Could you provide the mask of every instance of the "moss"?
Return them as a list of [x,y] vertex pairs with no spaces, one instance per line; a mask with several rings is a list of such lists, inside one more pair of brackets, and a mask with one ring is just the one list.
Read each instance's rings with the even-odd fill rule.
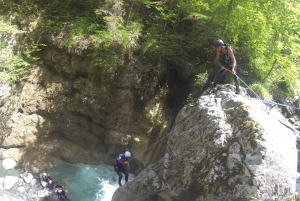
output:
[[250,121],[246,121],[241,124],[240,127],[242,130],[249,129],[256,127],[258,127],[261,125],[256,121],[248,120]]
[[216,193],[218,189],[218,184],[207,184],[203,186],[203,189],[206,194],[211,193]]

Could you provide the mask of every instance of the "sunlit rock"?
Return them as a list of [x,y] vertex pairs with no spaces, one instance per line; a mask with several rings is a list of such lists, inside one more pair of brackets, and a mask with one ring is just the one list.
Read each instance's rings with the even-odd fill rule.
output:
[[31,183],[34,178],[32,174],[27,172],[23,173],[25,174],[20,174],[20,177],[23,178],[24,182],[28,184]]
[[4,185],[4,189],[7,190],[11,189],[14,185],[15,184],[17,183],[18,179],[18,177],[12,176],[5,176]]
[[257,199],[258,200],[291,200],[296,193],[297,167],[297,161],[296,134],[290,129],[291,125],[276,109],[272,109],[269,113],[265,111],[266,107],[262,101],[235,94],[233,86],[229,85],[219,88],[214,94],[201,96],[196,103],[187,105],[181,109],[176,118],[174,126],[169,134],[164,157],[158,162],[149,166],[138,175],[133,182],[129,183],[118,189],[113,196],[112,201],[138,201],[142,195],[144,200],[158,199],[165,200],[196,200],[200,201]]
[[1,189],[0,190],[0,200],[3,201],[24,201],[24,199],[19,198],[19,197],[12,193],[5,191]]
[[47,196],[48,194],[49,196],[49,191],[47,190],[40,190],[38,192],[37,191],[38,197],[42,198]]
[[4,159],[2,163],[3,163],[3,168],[6,170],[13,169],[16,165],[17,164],[15,160],[12,158],[6,158],[8,159]]

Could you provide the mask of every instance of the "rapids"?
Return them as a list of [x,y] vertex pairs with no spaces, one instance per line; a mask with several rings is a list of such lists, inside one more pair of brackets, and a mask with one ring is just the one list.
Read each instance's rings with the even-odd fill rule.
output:
[[[111,201],[112,196],[114,192],[118,187],[118,175],[114,172],[113,166],[101,165],[93,165],[75,164],[63,163],[53,168],[48,171],[54,183],[63,184],[68,196],[71,201]],[[133,174],[129,174],[129,181],[133,180],[134,178]],[[123,175],[122,184],[126,183],[125,182],[124,177]]]

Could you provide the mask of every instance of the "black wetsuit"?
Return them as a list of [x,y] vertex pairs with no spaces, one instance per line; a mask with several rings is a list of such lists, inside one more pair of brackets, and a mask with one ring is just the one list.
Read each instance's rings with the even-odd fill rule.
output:
[[122,173],[125,175],[125,182],[128,182],[128,179],[129,175],[127,171],[124,167],[125,161],[127,161],[127,158],[122,154],[120,154],[116,159],[114,164],[114,168],[115,172],[119,175],[119,186],[122,186],[121,181],[123,176]]

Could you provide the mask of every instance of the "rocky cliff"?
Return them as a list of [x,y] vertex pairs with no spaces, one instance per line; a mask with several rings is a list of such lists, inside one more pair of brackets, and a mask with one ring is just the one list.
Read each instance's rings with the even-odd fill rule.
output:
[[[111,75],[104,74],[106,80],[113,79],[119,79],[115,86],[91,81],[87,78],[80,77],[72,79],[65,78],[46,68],[36,66],[31,71],[28,81],[13,87],[7,84],[1,85],[1,105],[0,112],[2,117],[1,122],[1,147],[2,159],[13,158],[27,169],[37,172],[49,167],[57,159],[75,163],[106,163],[111,164],[115,155],[127,150],[136,153],[156,139],[156,133],[166,126],[163,105],[161,101],[162,94],[160,92],[140,110],[135,109],[135,87],[138,78],[129,77],[136,75],[132,66],[128,69],[134,72],[129,72]],[[152,159],[148,158],[145,162]]]
[[[29,171],[37,172],[50,168],[56,160],[62,160],[73,163],[106,164],[111,164],[118,153],[129,150],[133,153],[139,153],[154,141],[158,140],[168,127],[168,121],[170,109],[165,102],[168,92],[166,82],[156,70],[152,63],[146,62],[143,56],[133,56],[116,69],[111,68],[101,71],[94,64],[95,60],[89,56],[91,50],[79,52],[69,50],[59,44],[58,40],[59,36],[48,35],[44,33],[42,27],[32,27],[33,18],[17,16],[12,23],[18,24],[20,30],[25,30],[34,35],[41,35],[40,42],[46,45],[37,53],[43,62],[37,62],[30,68],[27,79],[13,85],[3,82],[0,86],[0,159],[14,158],[17,164]],[[133,172],[138,172],[146,165],[153,162],[158,151],[153,148],[147,152],[136,157]],[[1,33],[0,37],[5,45],[14,49],[23,49],[24,36]]]
[[168,140],[165,155],[157,162],[144,169],[135,179],[117,190],[113,197],[112,201],[145,201],[164,200],[168,201],[183,200],[195,201],[222,200],[290,200],[295,199],[297,172],[297,161],[296,134],[284,124],[284,118],[274,109],[268,114],[268,109],[261,101],[251,98],[234,94],[233,86],[220,87],[214,95],[202,95],[196,103],[187,105],[178,113],[173,129],[168,135]]

